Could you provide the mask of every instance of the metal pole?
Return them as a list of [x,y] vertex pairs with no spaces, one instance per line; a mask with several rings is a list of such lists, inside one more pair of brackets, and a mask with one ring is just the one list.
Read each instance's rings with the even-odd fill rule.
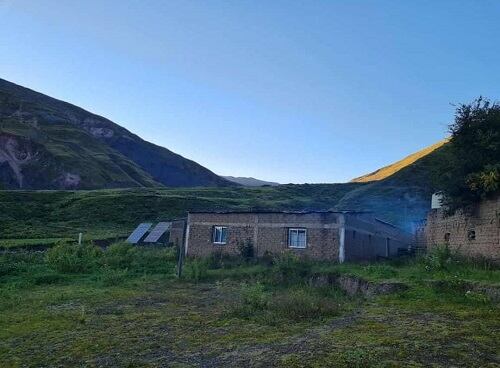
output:
[[179,279],[182,275],[183,264],[184,258],[184,248],[183,243],[182,241],[180,246],[177,244],[179,243],[178,240],[176,241],[178,248],[179,254],[178,259],[177,272],[177,276]]

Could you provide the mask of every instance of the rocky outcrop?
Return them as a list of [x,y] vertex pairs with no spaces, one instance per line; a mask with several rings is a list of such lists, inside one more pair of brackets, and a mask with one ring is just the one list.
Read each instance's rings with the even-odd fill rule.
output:
[[0,134],[0,164],[6,163],[10,168],[13,174],[19,188],[23,188],[24,178],[22,170],[24,165],[36,159],[37,155],[30,141],[21,137],[17,137],[13,135],[5,134]]

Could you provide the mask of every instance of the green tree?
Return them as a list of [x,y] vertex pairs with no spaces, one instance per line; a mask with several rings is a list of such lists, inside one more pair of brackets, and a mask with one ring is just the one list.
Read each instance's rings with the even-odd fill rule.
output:
[[444,204],[448,207],[450,212],[454,212],[457,208],[466,209],[482,199],[490,197],[499,193],[500,185],[500,106],[497,102],[493,102],[481,97],[468,104],[462,104],[457,107],[454,121],[449,127],[451,135],[448,160],[442,164],[443,166],[435,177],[436,187],[444,193]]

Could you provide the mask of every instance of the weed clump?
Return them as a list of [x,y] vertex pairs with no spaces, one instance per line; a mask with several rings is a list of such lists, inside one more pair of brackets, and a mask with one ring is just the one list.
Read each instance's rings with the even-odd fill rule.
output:
[[189,280],[193,281],[197,283],[207,278],[208,272],[209,267],[207,261],[202,259],[192,259],[186,263],[185,270],[185,278]]
[[128,243],[122,242],[111,244],[103,254],[102,262],[108,267],[115,269],[121,269],[128,268],[133,264],[134,260],[138,255],[138,251],[137,248]]
[[286,252],[274,258],[273,276],[275,284],[286,284],[305,283],[307,278],[312,272],[312,263],[307,260],[301,259],[296,255],[289,252]]
[[92,244],[74,245],[66,243],[59,243],[48,251],[45,257],[46,261],[49,266],[57,271],[64,273],[82,273],[89,272],[96,269],[99,259],[102,255],[102,250],[94,245]]
[[320,289],[303,286],[281,289],[276,289],[259,282],[251,284],[242,284],[240,292],[240,303],[236,305],[233,311],[234,315],[241,318],[253,318],[261,321],[267,324],[274,324],[286,320],[297,321],[319,319],[335,316],[339,314],[343,308],[343,304],[338,302],[345,302],[345,296],[337,290],[334,291],[334,295],[330,295],[333,291],[326,292]]

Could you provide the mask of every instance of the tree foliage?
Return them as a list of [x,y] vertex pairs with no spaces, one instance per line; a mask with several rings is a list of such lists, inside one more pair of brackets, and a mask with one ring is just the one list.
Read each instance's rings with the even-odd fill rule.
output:
[[481,200],[498,194],[500,189],[500,104],[481,97],[468,104],[462,104],[457,107],[454,121],[449,127],[451,135],[448,158],[441,169],[435,179],[436,187],[444,193],[444,203],[452,212],[459,208],[466,209]]

